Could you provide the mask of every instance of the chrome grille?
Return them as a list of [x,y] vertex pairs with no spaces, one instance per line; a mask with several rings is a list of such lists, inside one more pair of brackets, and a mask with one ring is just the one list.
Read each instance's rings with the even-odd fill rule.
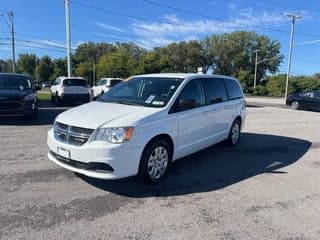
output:
[[87,142],[91,135],[94,130],[92,129],[77,127],[69,125],[64,124],[59,122],[55,122],[54,127],[54,132],[55,138],[59,141],[69,144],[73,145],[80,146]]

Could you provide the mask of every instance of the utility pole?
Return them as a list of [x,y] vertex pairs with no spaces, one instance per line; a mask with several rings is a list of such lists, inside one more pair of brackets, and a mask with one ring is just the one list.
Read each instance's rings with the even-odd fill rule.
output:
[[66,0],[64,1],[65,5],[65,9],[66,27],[66,40],[67,58],[68,76],[69,77],[71,77],[71,71],[72,73],[71,66],[71,46],[70,29],[70,19],[69,4],[69,0]]
[[11,34],[12,46],[12,72],[15,73],[15,42],[14,27],[14,23],[13,19],[14,15],[13,12],[8,12],[7,14],[9,19],[11,23],[10,25],[7,20],[3,14],[0,15],[3,17],[3,18],[8,27]]
[[92,74],[93,84],[92,82],[93,86],[95,86],[96,79],[95,78],[95,67],[96,69],[95,63],[95,59],[93,62],[93,76]]
[[290,39],[290,43],[288,59],[288,65],[287,74],[286,83],[285,94],[284,103],[286,106],[286,101],[288,94],[289,79],[290,75],[291,65],[292,49],[294,33],[295,20],[297,19],[301,19],[303,17],[293,14],[289,14],[286,16],[292,18],[291,31]]
[[258,52],[261,50],[256,50],[252,51],[255,52],[255,67],[254,82],[254,90],[256,88],[257,72],[258,58]]
[[37,57],[35,54],[35,73],[34,71],[35,75],[35,78],[37,83],[38,83],[38,79],[36,71],[37,71]]

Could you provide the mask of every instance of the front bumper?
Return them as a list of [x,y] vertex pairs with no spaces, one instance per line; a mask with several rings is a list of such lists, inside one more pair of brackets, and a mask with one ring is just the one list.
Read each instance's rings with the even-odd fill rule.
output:
[[0,117],[6,117],[25,116],[30,115],[34,113],[37,109],[37,104],[36,100],[32,100],[28,101],[16,101],[4,102],[0,102]]
[[[69,145],[61,142],[55,139],[53,129],[48,132],[47,142],[49,149],[48,158],[58,165],[71,171],[79,173],[90,177],[102,179],[117,179],[132,176],[138,173],[140,159],[143,149],[134,145],[132,142],[126,142],[122,144],[113,144],[97,141],[85,143],[84,145],[80,146]],[[109,166],[110,168],[107,167],[103,170],[95,169],[89,166],[100,164],[105,166]],[[59,149],[63,149],[69,151],[69,157],[59,155]]]

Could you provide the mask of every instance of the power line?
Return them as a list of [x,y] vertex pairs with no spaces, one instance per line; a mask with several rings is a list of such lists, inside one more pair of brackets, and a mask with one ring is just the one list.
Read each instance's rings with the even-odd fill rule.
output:
[[[16,43],[15,45],[18,46],[27,47],[37,49],[47,50],[59,52],[64,52],[66,51],[61,49],[48,48],[37,46],[25,44]],[[10,43],[9,43],[3,42],[5,43],[0,43],[0,45],[3,45],[8,46],[12,44]]]
[[136,20],[146,21],[148,22],[169,23],[164,21],[153,20],[149,18],[141,17],[128,14],[115,11],[98,7],[91,5],[87,4],[72,0],[70,0],[70,4],[75,5],[76,5],[87,8],[95,10],[101,12],[105,13],[119,16],[124,17],[130,18]]
[[[16,38],[15,40],[23,42],[27,42],[28,43],[42,45],[56,48],[61,49],[65,49],[65,47],[57,45],[53,43],[52,44],[39,41],[35,41],[24,39]],[[1,37],[0,39],[6,40],[10,40],[12,38],[6,37]]]
[[[149,0],[142,0],[143,2],[156,6],[173,10],[191,15],[200,17],[205,18],[213,19],[217,21],[224,22],[232,23],[238,25],[246,26],[252,28],[271,31],[276,32],[288,34],[290,34],[290,32],[283,30],[266,27],[258,26],[253,26],[243,23],[235,22],[228,20],[207,15],[201,13],[183,9],[165,4],[160,3]],[[296,33],[296,34],[315,37],[320,37],[320,35],[313,34],[309,33]]]

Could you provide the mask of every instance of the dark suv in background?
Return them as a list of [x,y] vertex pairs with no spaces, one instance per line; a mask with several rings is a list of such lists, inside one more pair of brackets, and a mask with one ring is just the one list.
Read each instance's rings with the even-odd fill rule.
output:
[[21,74],[5,73],[0,73],[0,116],[28,116],[35,117],[38,109],[37,102],[36,94],[36,90],[40,90],[40,88],[33,85],[31,80],[29,76]]

